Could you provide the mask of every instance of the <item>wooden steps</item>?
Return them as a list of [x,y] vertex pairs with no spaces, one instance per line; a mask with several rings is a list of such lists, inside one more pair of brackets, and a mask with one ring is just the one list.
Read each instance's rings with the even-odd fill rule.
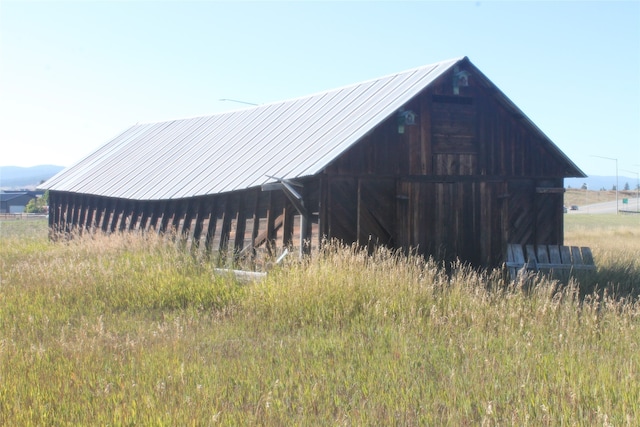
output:
[[586,247],[551,245],[530,245],[508,244],[507,251],[507,258],[506,267],[508,268],[511,279],[515,280],[521,272],[540,272],[547,273],[558,279],[566,280],[574,273],[578,271],[595,271],[596,267],[590,248]]

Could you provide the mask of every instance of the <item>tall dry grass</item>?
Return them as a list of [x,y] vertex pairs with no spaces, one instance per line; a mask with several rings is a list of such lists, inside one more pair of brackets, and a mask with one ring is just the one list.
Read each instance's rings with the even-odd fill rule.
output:
[[[538,276],[528,290],[505,280],[501,272],[478,272],[459,264],[446,269],[436,262],[380,250],[371,256],[354,248],[332,245],[311,260],[293,261],[274,270],[262,281],[244,285],[217,273],[209,262],[191,257],[156,236],[96,236],[55,243],[37,237],[22,239],[0,232],[0,425],[132,425],[467,425],[471,424],[500,425],[636,425],[640,419],[640,385],[637,381],[640,364],[640,307],[637,299],[613,297],[609,292],[582,293],[578,282],[564,287]],[[606,258],[607,243],[593,248],[600,269],[606,270],[611,259],[628,259],[629,253]],[[637,264],[633,264],[629,273],[638,275]]]
[[565,219],[565,244],[590,247],[594,255],[595,261],[598,268],[596,273],[582,278],[581,287],[586,294],[598,290],[605,291],[618,297],[640,297],[640,214],[632,215],[567,215]]

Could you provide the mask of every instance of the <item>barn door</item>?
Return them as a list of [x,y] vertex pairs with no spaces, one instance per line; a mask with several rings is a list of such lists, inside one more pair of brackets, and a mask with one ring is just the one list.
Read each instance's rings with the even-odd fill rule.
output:
[[562,187],[557,187],[552,183],[544,181],[524,180],[526,181],[514,181],[509,183],[508,223],[505,231],[506,237],[505,242],[509,243],[538,245],[539,244],[562,244],[563,225],[562,220]]
[[328,237],[338,239],[348,244],[356,242],[360,245],[372,247],[378,244],[393,247],[395,243],[394,235],[395,201],[395,181],[391,179],[385,179],[345,177],[334,177],[329,180],[328,187]]
[[413,244],[419,248],[424,248],[428,254],[440,260],[452,261],[457,259],[476,264],[481,262],[481,244],[479,232],[480,209],[477,204],[479,199],[477,185],[472,182],[439,182],[435,183],[420,183],[419,192],[414,194],[416,208],[419,215],[414,216],[413,228],[416,239]]
[[404,246],[412,248],[423,254],[439,260],[452,261],[457,259],[477,265],[488,262],[492,237],[490,232],[484,232],[482,226],[490,227],[492,218],[491,206],[480,205],[486,187],[470,181],[462,182],[403,182],[399,184],[397,219],[399,233],[398,240]]
[[332,177],[328,183],[328,205],[327,209],[328,237],[333,239],[337,239],[349,244],[357,241],[357,228],[358,220],[357,216],[358,196],[358,184],[356,179],[352,177]]
[[395,247],[394,229],[395,210],[396,208],[395,199],[396,184],[394,180],[388,179],[375,179],[363,178],[358,181],[357,229],[358,243],[363,246],[367,246],[371,249],[377,245],[383,245],[389,247]]
[[541,180],[537,182],[535,193],[536,227],[536,244],[551,245],[563,245],[563,198],[564,190],[562,182],[555,182],[552,180]]
[[534,183],[531,181],[511,181],[508,186],[508,192],[507,221],[505,231],[505,243],[526,244],[535,244],[535,231],[536,217],[535,213],[533,191]]

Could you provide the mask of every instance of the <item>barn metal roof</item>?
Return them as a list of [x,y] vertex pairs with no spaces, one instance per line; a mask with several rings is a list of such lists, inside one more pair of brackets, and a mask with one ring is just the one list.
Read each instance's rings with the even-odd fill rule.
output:
[[39,187],[43,189],[139,200],[176,199],[234,191],[258,186],[274,180],[267,176],[293,179],[317,174],[370,131],[439,77],[465,57],[448,60],[368,81],[304,97],[208,116],[134,125],[76,164],[64,170]]
[[[20,198],[25,196],[29,196],[29,192],[4,192],[0,191],[0,202],[8,202],[12,200]],[[35,196],[32,197],[35,198]]]

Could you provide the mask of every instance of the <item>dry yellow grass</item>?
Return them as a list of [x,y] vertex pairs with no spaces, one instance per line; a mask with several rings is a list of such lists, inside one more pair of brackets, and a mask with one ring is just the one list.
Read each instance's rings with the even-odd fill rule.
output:
[[[600,291],[580,297],[578,285],[561,288],[539,276],[528,291],[504,280],[500,272],[477,272],[459,264],[446,271],[440,264],[415,257],[402,257],[381,249],[372,257],[352,248],[331,246],[320,256],[273,270],[264,281],[243,285],[218,276],[210,263],[189,256],[154,236],[101,236],[54,243],[36,235],[25,238],[2,227],[0,241],[0,425],[565,425],[637,425],[640,421],[640,304],[637,299],[619,299]],[[619,280],[609,272],[618,271],[628,283],[637,283],[638,228],[604,218],[604,225],[570,223],[566,226],[568,242],[593,247],[602,281]],[[613,245],[611,235],[623,243]]]

